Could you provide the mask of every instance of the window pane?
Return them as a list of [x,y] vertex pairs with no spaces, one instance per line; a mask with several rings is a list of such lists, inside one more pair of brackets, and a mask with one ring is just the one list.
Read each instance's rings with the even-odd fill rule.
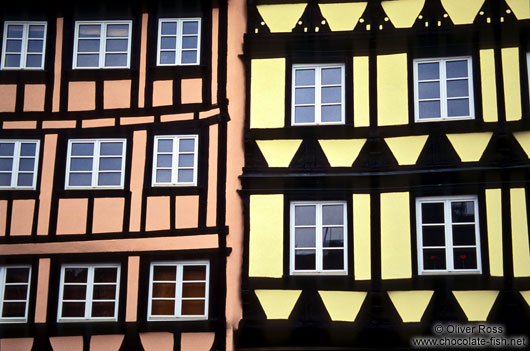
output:
[[23,34],[23,26],[21,25],[8,25],[7,33],[7,37],[10,38],[22,38]]
[[324,205],[322,207],[323,221],[323,225],[342,225],[344,222],[343,216],[344,212],[344,207],[341,205]]
[[107,37],[128,37],[129,31],[129,25],[127,24],[110,24],[108,25],[107,26]]
[[444,217],[444,203],[421,203],[422,209],[422,224],[442,224],[445,222]]
[[[35,160],[34,158],[23,158],[25,159],[20,159],[19,170],[20,171],[32,171],[34,170]],[[0,165],[1,163],[2,159],[1,161],[0,159]]]
[[27,55],[26,66],[29,67],[41,67],[42,63],[42,55],[38,54],[39,55],[32,54],[31,55]]
[[198,47],[198,37],[196,36],[189,36],[187,37],[183,37],[182,40],[182,48],[185,49],[197,49]]
[[32,186],[33,184],[33,174],[31,173],[22,173],[18,175],[17,184],[17,186]]
[[11,184],[11,173],[0,173],[0,186],[10,186]]
[[196,21],[193,21],[189,22],[183,22],[183,34],[198,34],[198,22]]
[[447,81],[447,96],[450,97],[465,97],[469,96],[468,85],[468,80],[454,80],[450,81]]
[[193,182],[193,170],[179,170],[178,173],[178,182]]
[[446,269],[445,249],[423,249],[423,264],[425,270],[437,270]]
[[165,297],[174,298],[175,296],[176,288],[176,284],[174,283],[155,283],[153,284],[152,297],[156,298],[161,297]]
[[183,267],[183,280],[185,281],[202,280],[206,280],[206,266],[202,265],[187,265]]
[[157,170],[156,173],[156,182],[159,183],[167,183],[171,182],[171,170]]
[[112,268],[108,267],[110,268],[95,268],[94,271],[94,282],[96,283],[111,282],[117,282],[117,268]]
[[453,100],[448,100],[448,117],[468,116],[470,115],[469,108],[469,99],[457,99]]
[[45,26],[43,25],[30,25],[29,28],[29,38],[44,38],[45,30]]
[[176,48],[176,37],[162,37],[161,40],[161,49],[170,49],[175,50]]
[[19,54],[15,55],[10,54],[5,56],[5,67],[20,67],[20,58],[21,56]]
[[65,284],[63,287],[63,300],[85,300],[86,298],[86,285],[69,285]]
[[339,227],[333,227],[329,228],[323,228],[322,238],[323,240],[323,244],[322,242],[323,247],[343,247],[344,245],[344,232],[343,228]]
[[316,257],[315,250],[295,250],[295,270],[313,270],[316,268],[315,263]]
[[153,269],[154,274],[153,275],[153,280],[158,281],[175,281],[176,279],[176,267],[174,266],[154,266]]
[[35,156],[36,148],[36,144],[34,143],[21,143],[21,150],[20,152],[21,156]]
[[100,46],[100,40],[98,39],[84,39],[78,41],[78,52],[99,52]]
[[90,171],[92,170],[93,160],[92,158],[71,158],[70,165],[70,170],[73,171]]
[[189,298],[194,297],[205,297],[205,293],[206,285],[205,283],[184,283],[182,287],[182,297],[186,298],[189,297]]
[[182,152],[193,152],[194,150],[195,140],[193,139],[180,139],[179,147],[179,151]]
[[322,74],[321,79],[321,84],[325,85],[336,84],[340,84],[341,82],[341,68],[323,68],[321,71]]
[[8,285],[6,286],[5,287],[4,296],[4,300],[26,300],[27,296],[27,290],[28,286],[26,285]]
[[322,103],[340,103],[341,101],[341,87],[326,87],[322,88]]
[[182,54],[182,63],[196,63],[197,61],[197,52],[195,51],[183,51]]
[[306,205],[308,206],[302,205],[299,205],[295,206],[295,225],[315,225],[316,223],[316,206],[314,205]]
[[205,301],[203,300],[184,300],[181,307],[182,309],[182,315],[204,315],[205,309]]
[[90,37],[99,37],[101,32],[101,26],[99,25],[80,25],[79,28],[79,37],[83,38]]
[[477,269],[477,265],[476,248],[463,248],[461,249],[454,249],[454,269]]
[[87,281],[88,269],[86,268],[66,268],[65,271],[64,281],[67,283],[86,283]]
[[343,250],[323,250],[323,269],[326,270],[340,270],[344,269],[344,254]]
[[21,52],[21,48],[22,42],[21,40],[7,40],[6,47],[6,52],[13,53],[19,53]]
[[99,65],[99,55],[97,54],[78,54],[77,57],[77,66],[80,67],[98,67]]
[[117,171],[121,170],[122,162],[122,158],[120,157],[105,157],[100,159],[100,164],[99,169],[102,170],[117,170]]
[[419,83],[418,88],[418,95],[419,99],[427,99],[440,98],[440,83],[438,82],[425,82],[423,83]]
[[163,64],[175,64],[176,56],[175,52],[169,52],[165,51],[160,53],[160,63]]
[[440,102],[438,101],[421,101],[423,102],[419,102],[419,117],[420,119],[425,118],[436,118],[441,116],[440,109]]
[[98,180],[98,185],[105,186],[119,186],[121,182],[121,173],[117,173],[111,172],[113,173],[99,173]]
[[314,104],[315,102],[315,88],[296,88],[295,91],[295,103],[298,104]]
[[69,176],[69,185],[72,186],[90,186],[91,184],[92,178],[92,174],[88,173],[71,173]]
[[312,106],[302,106],[300,107],[295,107],[295,123],[314,123],[315,121],[315,108]]
[[173,144],[173,140],[169,139],[159,139],[158,142],[158,152],[172,152]]
[[315,85],[315,70],[313,69],[296,69],[295,72],[295,85],[298,86],[302,86]]
[[158,155],[157,158],[157,167],[171,167],[172,165],[172,155]]
[[455,246],[462,245],[476,245],[476,240],[475,225],[453,225],[453,243]]
[[29,40],[28,43],[28,47],[27,51],[31,53],[31,52],[36,53],[42,53],[43,51],[43,40]]
[[169,315],[171,316],[175,314],[175,301],[173,300],[154,300],[153,302],[152,300],[151,314],[154,315],[165,315],[165,316]]
[[337,122],[341,121],[341,106],[339,105],[333,105],[331,106],[322,106],[322,111],[321,116],[322,122]]
[[439,63],[419,63],[418,66],[418,76],[419,80],[424,80],[439,79]]
[[475,222],[474,211],[474,201],[455,201],[451,203],[452,221],[455,223],[470,222]]
[[85,313],[85,303],[83,302],[63,302],[62,309],[62,317],[79,317],[83,318]]
[[94,285],[93,294],[93,299],[96,300],[114,300],[116,297],[116,285]]
[[92,317],[113,317],[114,315],[115,307],[115,303],[113,302],[93,302],[92,305]]
[[0,143],[0,156],[13,156],[14,152],[14,143]]
[[162,22],[161,34],[166,35],[175,35],[177,32],[177,26],[176,22]]
[[467,60],[461,60],[459,61],[448,61],[446,64],[446,74],[447,78],[453,78],[468,77],[468,64]]
[[13,159],[11,158],[4,158],[0,159],[0,171],[12,171]]
[[127,52],[128,50],[128,40],[126,39],[107,39],[106,44],[106,52]]
[[315,248],[316,246],[315,228],[296,228],[295,231],[295,247],[298,248]]
[[423,238],[423,246],[445,246],[445,226],[423,226],[422,229],[423,235],[422,240]]
[[126,67],[127,65],[127,54],[106,54],[105,57],[105,66],[108,67]]
[[194,163],[194,155],[180,155],[179,158],[179,167],[193,167]]
[[25,302],[4,302],[3,306],[2,317],[23,317],[25,316],[26,304]]
[[6,278],[5,282],[8,283],[28,283],[29,277],[29,273],[30,269],[28,268],[7,268],[6,271]]

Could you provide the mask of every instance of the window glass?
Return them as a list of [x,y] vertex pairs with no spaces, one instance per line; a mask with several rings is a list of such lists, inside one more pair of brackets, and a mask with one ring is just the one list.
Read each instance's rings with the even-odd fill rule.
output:
[[192,186],[196,185],[197,177],[197,150],[198,136],[194,135],[181,135],[179,136],[156,136],[154,145],[153,170],[153,175],[152,186]]
[[4,29],[2,59],[2,69],[44,69],[44,61],[46,38],[46,22],[4,22]]
[[28,305],[30,289],[31,267],[29,266],[0,266],[0,322],[22,323],[27,321]]
[[198,65],[200,62],[200,42],[201,18],[190,18],[188,19],[159,19],[158,52],[158,56],[157,65],[161,66],[166,65]]
[[38,152],[40,141],[36,140],[0,140],[0,189],[36,189],[36,179],[38,163]]

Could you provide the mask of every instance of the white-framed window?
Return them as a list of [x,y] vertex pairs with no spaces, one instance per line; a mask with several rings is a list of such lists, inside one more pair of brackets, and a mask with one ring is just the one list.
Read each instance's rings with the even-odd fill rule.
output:
[[291,105],[292,113],[292,125],[310,125],[345,124],[345,66],[342,64],[320,64],[316,65],[302,64],[292,66],[292,101]]
[[68,141],[65,187],[67,189],[72,189],[107,188],[122,189],[124,182],[125,155],[126,145],[126,139],[73,139]]
[[204,319],[208,319],[209,271],[209,261],[182,261],[177,262],[151,262],[150,271],[148,313],[148,321],[171,320],[183,320]]
[[38,160],[40,140],[10,140],[0,139],[0,189],[35,189],[36,187]]
[[2,48],[1,69],[11,69],[44,70],[44,63],[46,40],[47,22],[31,21],[32,22],[6,21],[4,27]]
[[116,264],[68,264],[61,267],[59,302],[57,318],[57,322],[101,321],[117,321],[120,283],[120,265]]
[[473,273],[481,273],[480,235],[479,230],[478,202],[476,196],[453,196],[451,197],[429,197],[416,199],[417,236],[418,258],[418,274]]
[[346,210],[347,206],[345,202],[326,201],[324,202],[292,202],[290,206],[290,274],[347,274],[347,219]]
[[112,68],[130,68],[131,34],[132,21],[123,20],[121,21],[77,21],[75,24],[75,33],[73,63],[73,69]]
[[165,135],[163,136],[155,136],[153,164],[152,186],[195,186],[197,182],[198,135]]
[[157,66],[193,65],[199,65],[200,63],[201,18],[183,18],[181,19],[169,18],[159,19],[158,36]]
[[448,58],[418,59],[414,61],[414,88],[415,122],[430,121],[454,120],[461,119],[474,119],[474,107],[472,73],[472,61],[471,57],[453,57]]
[[30,290],[31,268],[29,265],[11,265],[7,266],[0,266],[0,296],[1,300],[0,307],[0,323],[23,323],[27,322],[28,306]]

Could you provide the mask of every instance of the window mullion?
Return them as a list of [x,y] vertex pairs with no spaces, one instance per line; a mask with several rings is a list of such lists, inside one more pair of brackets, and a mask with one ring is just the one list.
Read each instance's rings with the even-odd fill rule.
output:
[[106,50],[107,27],[108,25],[107,23],[103,23],[99,26],[101,26],[100,33],[100,46],[99,50],[100,54],[99,55],[99,68],[104,68],[104,58]]
[[173,150],[172,161],[173,159],[171,170],[172,178],[172,184],[177,184],[178,182],[178,161],[180,149],[180,137],[173,137]]
[[182,315],[182,299],[183,277],[183,273],[184,265],[180,264],[176,266],[177,270],[177,280],[175,286],[176,291],[175,292],[175,309],[174,313],[175,313],[174,317],[181,317]]
[[20,141],[15,141],[14,144],[13,157],[12,168],[11,187],[14,188],[16,187],[17,183],[19,169],[20,157],[20,153],[21,145]]
[[446,69],[446,65],[447,61],[442,59],[441,61],[440,59],[440,87],[441,91],[440,96],[441,118],[443,119],[447,118],[447,84]]
[[92,300],[93,296],[94,280],[94,267],[88,267],[86,295],[85,298],[86,298],[85,307],[85,319],[90,319],[91,317]]
[[98,184],[97,179],[98,179],[100,163],[100,147],[101,143],[99,140],[94,142],[94,149],[93,160],[92,164],[93,164],[92,178],[92,182],[91,186],[95,188]]
[[0,319],[2,318],[3,314],[3,309],[5,293],[5,286],[6,280],[5,282],[6,276],[6,268],[4,267],[0,267],[0,279],[1,289],[0,294],[1,292],[0,299]]
[[322,204],[317,204],[316,209],[316,222],[315,220],[316,226],[316,270],[321,273],[323,265],[322,262],[323,257],[322,238],[323,233],[322,224]]
[[321,91],[322,87],[321,86],[321,67],[316,67],[315,72],[316,77],[315,78],[315,123],[320,125],[321,121]]
[[20,68],[26,68],[27,56],[29,42],[28,37],[29,39],[29,24],[25,23],[24,25],[23,23],[23,33],[21,49]]
[[175,64],[180,65],[182,64],[182,47],[183,27],[183,21],[181,20],[177,20],[177,24],[176,43],[176,47],[177,51],[175,56],[175,60],[176,60]]
[[446,258],[447,270],[452,271],[454,270],[453,249],[453,236],[451,216],[451,200],[444,200],[445,216],[446,234]]

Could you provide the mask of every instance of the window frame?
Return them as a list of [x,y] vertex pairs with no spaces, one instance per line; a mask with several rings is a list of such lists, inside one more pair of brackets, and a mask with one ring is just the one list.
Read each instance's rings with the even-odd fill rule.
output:
[[[166,321],[182,321],[205,320],[209,319],[210,283],[210,262],[207,260],[202,260],[180,261],[155,261],[150,263],[149,270],[149,286],[147,306],[147,322]],[[204,315],[182,315],[182,303],[183,267],[186,266],[206,266],[205,279],[205,302]],[[175,312],[173,316],[165,315],[152,315],[153,286],[154,270],[154,266],[176,266],[175,295]],[[174,282],[172,281],[163,281],[166,282]],[[189,298],[192,299],[199,299],[197,298]],[[170,298],[165,299],[170,300]]]
[[[289,273],[291,276],[324,275],[348,275],[348,223],[347,210],[348,206],[346,201],[291,201],[290,206],[289,233]],[[325,205],[339,205],[343,206],[343,248],[343,270],[324,270],[322,267],[323,262],[322,227],[322,207]],[[295,270],[295,207],[301,205],[316,205],[315,238],[315,270]]]
[[[475,275],[482,274],[482,262],[480,232],[480,224],[478,198],[476,195],[462,195],[458,196],[444,196],[422,197],[416,198],[416,222],[418,266],[418,275],[467,275],[471,274]],[[474,202],[475,232],[475,245],[477,264],[477,269],[454,269],[454,258],[453,251],[455,247],[453,244],[453,236],[451,212],[451,202],[470,201]],[[444,202],[444,226],[445,244],[444,248],[446,253],[446,269],[442,270],[425,270],[423,262],[423,235],[422,210],[421,203],[439,203]],[[474,247],[471,245],[457,245],[457,247],[466,247],[464,246]]]
[[[159,18],[158,24],[157,37],[157,54],[156,65],[161,67],[166,66],[195,66],[201,64],[201,35],[202,19],[199,17],[192,17],[190,18]],[[162,50],[161,46],[162,30],[162,22],[176,22],[177,27],[176,38],[175,60],[175,64],[162,64],[160,61],[160,54]],[[183,53],[182,43],[183,33],[182,28],[184,22],[198,22],[197,45],[197,58],[196,62],[192,63],[182,63],[182,51]],[[171,49],[166,51],[172,51]]]
[[[133,22],[132,20],[117,20],[99,21],[75,21],[74,30],[74,43],[73,48],[72,69],[76,70],[79,69],[83,70],[90,69],[130,69],[131,55],[132,28]],[[106,42],[107,38],[107,26],[110,24],[128,24],[129,28],[127,40],[128,40],[127,53],[127,66],[111,66],[109,67],[105,66]],[[97,67],[83,67],[77,66],[77,62],[79,37],[79,27],[82,25],[95,25],[98,24],[102,27],[99,38],[100,41],[98,54],[99,62]],[[122,53],[121,51],[116,53]]]
[[[47,21],[4,21],[3,35],[2,42],[2,52],[0,70],[25,70],[40,71],[44,70],[45,62],[46,47],[47,35]],[[6,50],[7,40],[7,29],[9,25],[23,25],[23,33],[21,49],[21,63],[19,67],[5,67],[5,57],[7,54]],[[27,63],[27,53],[29,34],[29,25],[44,25],[44,32],[42,54],[41,63],[40,67],[26,67]]]
[[[332,125],[345,125],[345,107],[346,103],[345,98],[345,79],[346,71],[345,73],[346,65],[343,63],[324,63],[320,64],[293,64],[291,70],[291,77],[291,126],[309,126]],[[341,120],[334,122],[322,122],[322,115],[321,108],[322,110],[321,92],[323,87],[321,83],[321,70],[328,68],[341,68],[341,81],[340,85],[341,89],[341,100],[340,104],[341,108]],[[315,121],[311,123],[296,123],[296,98],[296,69],[315,69],[315,97],[314,101],[315,113]],[[336,103],[331,103],[331,105],[336,105]],[[308,104],[300,104],[304,106]]]
[[[473,82],[473,61],[472,56],[454,56],[450,57],[419,58],[413,60],[413,65],[414,117],[416,123],[429,122],[457,121],[458,120],[472,120],[476,118],[475,113],[474,85]],[[467,63],[468,74],[467,78],[468,82],[469,104],[469,116],[447,117],[447,88],[446,63],[450,61],[461,61],[466,59]],[[440,75],[439,79],[440,85],[440,117],[432,118],[420,118],[419,113],[419,92],[418,65],[421,63],[439,63],[440,67],[439,71]],[[463,78],[454,78],[458,80]],[[425,80],[429,82],[433,80]],[[457,98],[449,98],[452,99],[459,99]],[[448,79],[452,80],[453,78]]]
[[[65,190],[102,189],[124,189],[125,168],[126,164],[127,142],[127,138],[92,138],[88,139],[69,139],[68,141],[66,165],[65,180]],[[122,142],[123,144],[121,157],[122,159],[120,184],[119,186],[113,185],[97,185],[97,177],[99,174],[99,170],[100,150],[102,142]],[[89,186],[73,186],[69,185],[69,177],[71,173],[70,166],[72,156],[71,153],[73,143],[94,143],[94,152],[91,159],[93,159],[91,185]],[[81,171],[77,172],[75,171],[72,173],[88,173],[88,171]],[[97,164],[97,171],[95,168]]]
[[[151,187],[174,187],[197,186],[198,170],[198,155],[199,157],[198,148],[198,135],[194,134],[188,135],[158,135],[154,136],[152,173],[152,178]],[[156,181],[156,173],[159,168],[157,164],[158,142],[161,139],[173,139],[173,149],[171,153],[172,158],[171,175],[171,183],[161,183]],[[178,182],[178,169],[189,169],[189,167],[179,167],[178,160],[180,153],[180,139],[194,139],[194,150],[193,154],[194,158],[193,171],[193,182]]]
[[[29,304],[31,289],[32,269],[32,265],[20,265],[4,265],[0,266],[0,324],[13,323],[28,323],[28,318]],[[24,317],[2,317],[3,313],[5,290],[6,284],[23,285],[27,285],[27,291],[25,303],[26,304],[25,313]],[[6,270],[11,268],[25,268],[29,269],[28,278],[26,284],[22,283],[6,283]],[[22,302],[22,300],[7,300],[12,301]]]
[[[14,143],[13,161],[11,173],[11,186],[4,186],[0,185],[0,190],[36,190],[39,163],[40,141],[39,139],[0,139],[0,143]],[[16,185],[18,180],[18,176],[20,172],[25,173],[31,173],[28,171],[20,171],[20,162],[21,158],[29,158],[31,157],[22,156],[20,155],[21,147],[21,143],[35,143],[35,156],[33,176],[33,181],[31,186],[20,186]],[[0,158],[8,158],[8,156],[0,156]],[[0,173],[7,173],[7,171],[1,171]]]
[[[59,292],[57,315],[57,323],[95,322],[114,322],[118,321],[118,314],[120,298],[121,265],[109,263],[109,264],[102,263],[98,264],[74,264],[65,264],[61,265]],[[64,299],[64,286],[65,270],[68,268],[88,268],[87,277],[85,299],[85,311],[85,317],[61,317]],[[117,268],[116,279],[116,294],[114,302],[114,317],[91,317],[93,300],[94,282],[94,270],[97,268]],[[103,285],[110,285],[110,283],[102,284]],[[66,300],[69,301],[78,301],[76,300]]]

